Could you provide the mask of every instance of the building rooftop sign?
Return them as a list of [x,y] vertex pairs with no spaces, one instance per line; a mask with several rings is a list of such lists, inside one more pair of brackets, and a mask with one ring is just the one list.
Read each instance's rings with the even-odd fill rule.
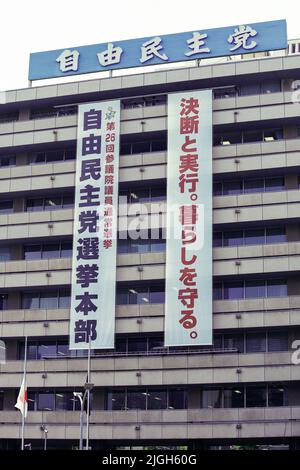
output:
[[107,70],[113,70],[191,60],[260,52],[287,48],[287,29],[285,20],[277,20],[275,21],[237,25],[233,26],[143,38],[76,47],[69,47],[62,49],[30,54],[29,73],[29,80],[34,80],[97,72]]

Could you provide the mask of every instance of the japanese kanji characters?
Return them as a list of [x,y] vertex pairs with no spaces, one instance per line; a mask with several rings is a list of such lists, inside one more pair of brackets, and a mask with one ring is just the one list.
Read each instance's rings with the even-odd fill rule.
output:
[[120,47],[116,46],[115,46],[111,43],[109,43],[106,50],[102,52],[97,54],[98,59],[100,64],[101,65],[105,67],[109,65],[117,64],[120,62],[123,51]]
[[234,51],[238,49],[250,50],[254,49],[257,45],[257,42],[253,40],[250,39],[258,34],[256,30],[249,26],[246,26],[242,25],[235,29],[234,33],[232,34],[228,37],[228,41],[230,44],[234,44],[234,45],[230,50],[230,51]]
[[[100,315],[107,315],[106,306],[104,312],[102,304],[103,290],[101,290],[101,284],[108,268],[103,265],[103,254],[108,252],[115,253],[116,224],[114,208],[114,199],[117,201],[118,171],[116,164],[118,129],[116,118],[116,108],[110,104],[103,109],[94,105],[82,112],[81,126],[79,130],[78,149],[79,150],[76,175],[77,181],[75,222],[73,263],[73,275],[72,314],[74,318],[72,336],[74,345],[81,344],[80,348],[92,341],[99,341],[103,333],[103,320],[100,327]],[[109,264],[109,270],[115,262],[112,257]]]
[[77,71],[79,67],[79,52],[76,50],[70,51],[72,50],[66,49],[57,57],[56,62],[59,63],[59,67],[61,72]]
[[[257,47],[258,43],[257,39],[258,31],[249,25],[241,25],[233,29],[231,33],[228,27],[227,32],[222,33],[222,38],[213,30],[206,32],[195,31],[186,39],[182,37],[181,42],[176,44],[176,61],[209,57],[215,57],[219,54],[215,52],[221,41],[223,54],[218,55],[225,55],[232,53],[241,53],[253,50]],[[174,45],[169,36],[162,37],[156,36],[147,40],[136,40],[134,48],[126,42],[121,42],[117,45],[111,42],[99,46],[100,52],[94,51],[89,61],[98,63],[100,67],[108,68],[111,67],[121,68],[123,60],[124,68],[151,63],[152,59],[163,62],[174,61],[173,57],[170,57],[172,49],[174,54]],[[59,69],[62,73],[75,72],[79,72],[79,65],[85,63],[86,55],[86,51],[74,49],[75,50],[65,49],[59,55],[56,59]],[[80,54],[84,56],[80,62]]]
[[[178,299],[182,305],[181,316],[178,320],[184,329],[189,330],[197,326],[198,319],[195,313],[196,301],[199,298],[197,285],[196,281],[198,276],[196,267],[197,255],[190,247],[197,241],[196,227],[198,216],[198,206],[195,204],[180,205],[180,210],[179,221],[181,225],[181,240],[180,263],[182,267],[180,270],[178,278],[183,287],[178,290]],[[195,134],[198,134],[199,118],[199,100],[191,96],[189,99],[182,98],[180,104],[179,121],[179,131],[183,138],[181,149],[181,155],[179,155],[178,180],[180,194],[188,193],[191,201],[195,201],[198,197],[199,167],[199,156],[197,150]],[[191,336],[194,340],[197,336],[197,332],[193,331]]]
[[188,46],[191,50],[184,54],[188,57],[196,54],[209,53],[210,53],[210,48],[208,47],[203,47],[205,44],[204,38],[205,39],[209,36],[206,34],[202,34],[198,32],[194,32],[192,38],[186,41],[188,45]]

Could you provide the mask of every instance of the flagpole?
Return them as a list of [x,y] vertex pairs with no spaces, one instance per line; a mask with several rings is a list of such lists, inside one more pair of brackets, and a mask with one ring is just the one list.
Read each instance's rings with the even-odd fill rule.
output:
[[[25,336],[25,343],[24,362],[23,378],[24,382],[24,393],[26,394],[27,387],[26,382],[27,359],[27,336]],[[26,400],[24,395],[23,405],[22,422],[21,445],[21,450],[24,450],[24,441],[25,421],[25,414]]]
[[[90,391],[88,388],[87,395],[87,407],[86,426],[86,450],[89,450],[89,429],[90,401]],[[91,358],[91,337],[89,334],[89,340],[88,357],[87,376],[87,383],[90,383],[90,378]]]

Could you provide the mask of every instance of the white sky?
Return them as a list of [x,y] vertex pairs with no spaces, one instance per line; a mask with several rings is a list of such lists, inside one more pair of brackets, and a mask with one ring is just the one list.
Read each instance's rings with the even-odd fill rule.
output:
[[287,18],[289,39],[300,37],[300,28],[299,23],[300,9],[299,0],[284,0],[280,2],[272,0],[229,0],[225,1],[207,0],[85,0],[81,1],[67,0],[2,0],[1,5],[0,47],[1,59],[0,90],[6,90],[27,87],[29,53],[113,41],[203,29]]

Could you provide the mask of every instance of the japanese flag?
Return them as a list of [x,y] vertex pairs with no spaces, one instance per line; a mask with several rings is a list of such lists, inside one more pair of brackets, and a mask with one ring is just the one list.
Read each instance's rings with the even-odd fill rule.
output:
[[26,418],[28,409],[28,402],[27,389],[25,383],[25,379],[23,378],[16,404],[15,403],[15,407],[19,409],[22,415]]

